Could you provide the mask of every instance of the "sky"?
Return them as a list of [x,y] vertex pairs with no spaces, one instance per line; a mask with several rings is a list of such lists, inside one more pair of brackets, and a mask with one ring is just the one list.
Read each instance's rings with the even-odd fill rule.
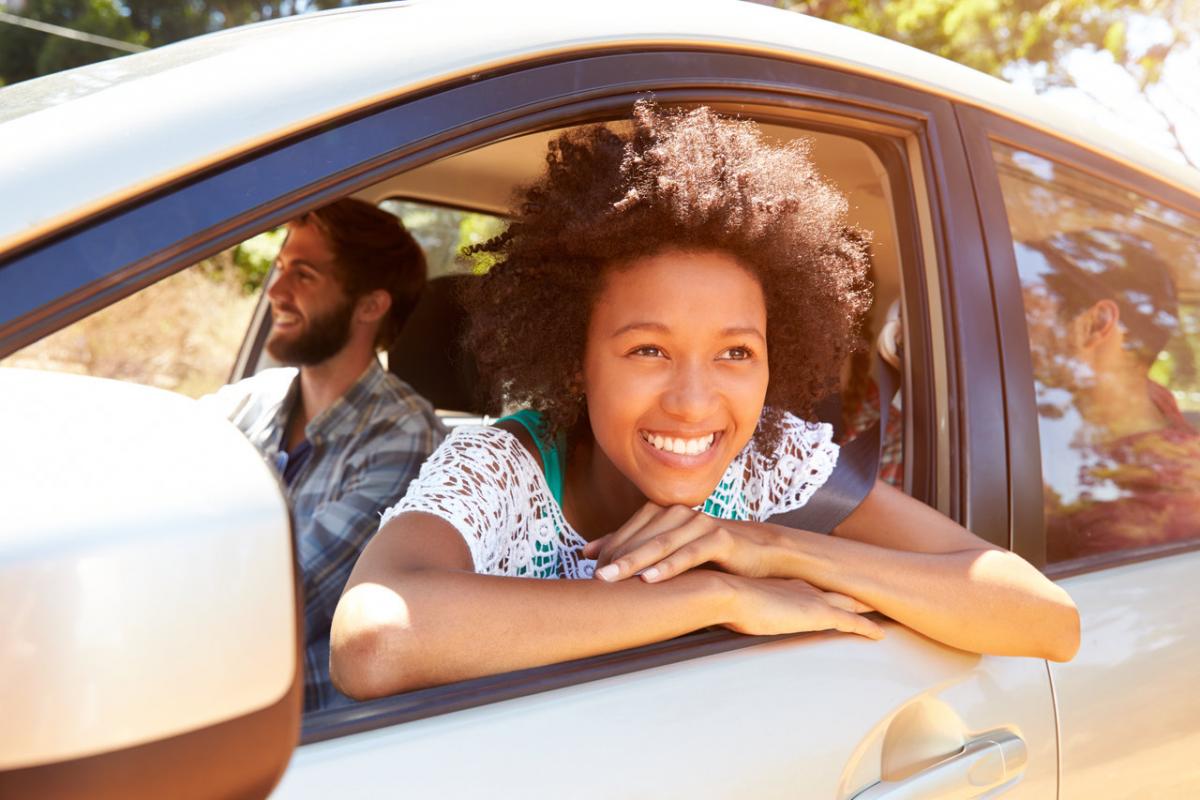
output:
[[[1186,161],[1178,148],[1183,147],[1193,165],[1200,165],[1200,47],[1200,43],[1173,53],[1168,57],[1161,80],[1143,93],[1134,77],[1116,63],[1108,51],[1100,49],[1077,49],[1066,56],[1065,67],[1075,86],[1049,89],[1040,93],[1061,106],[1089,118],[1106,129],[1120,131],[1182,163]],[[1136,53],[1160,41],[1172,33],[1164,20],[1141,17],[1139,24],[1130,26],[1129,46]],[[1024,65],[1013,65],[1004,76],[1015,85],[1031,93],[1036,91],[1044,75]],[[1168,120],[1175,126],[1178,142],[1168,129]]]

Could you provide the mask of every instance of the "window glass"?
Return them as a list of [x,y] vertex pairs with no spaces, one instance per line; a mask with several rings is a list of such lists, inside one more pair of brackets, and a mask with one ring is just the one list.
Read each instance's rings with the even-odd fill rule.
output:
[[266,274],[282,240],[283,229],[263,234],[190,267],[42,339],[0,361],[0,367],[18,367],[75,373],[152,385],[198,398],[226,384],[251,320]]
[[496,216],[407,200],[389,199],[380,203],[380,207],[400,217],[426,253],[429,280],[446,275],[468,273],[472,268],[470,264],[457,258],[463,248],[486,241],[502,232],[507,224],[504,219]]
[[994,149],[1021,282],[1033,364],[1041,444],[1048,559],[1050,563],[1200,537],[1200,384],[1196,362],[1200,347],[1200,221],[1137,194],[1030,153],[995,144]]

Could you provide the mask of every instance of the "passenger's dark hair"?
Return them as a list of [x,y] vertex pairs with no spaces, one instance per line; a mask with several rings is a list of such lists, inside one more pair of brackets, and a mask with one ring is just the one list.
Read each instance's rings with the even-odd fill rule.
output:
[[396,216],[366,202],[352,198],[344,198],[305,214],[296,221],[301,224],[315,224],[324,236],[335,259],[338,277],[348,295],[353,298],[378,289],[386,290],[391,298],[391,307],[378,332],[375,343],[376,349],[386,349],[397,336],[418,300],[426,282],[426,260],[422,249]]
[[574,426],[585,405],[578,387],[590,314],[607,268],[669,250],[717,250],[733,255],[761,283],[767,307],[770,377],[764,414],[755,438],[769,451],[775,448],[784,411],[810,418],[818,402],[837,388],[840,366],[858,342],[857,326],[870,301],[865,236],[847,227],[845,198],[816,172],[805,140],[779,145],[766,142],[753,122],[727,119],[708,109],[664,109],[648,101],[636,103],[629,132],[601,125],[566,132],[550,143],[545,175],[518,194],[511,223],[504,234],[468,250],[491,267],[482,280],[469,282],[465,302],[471,318],[467,340],[494,395],[510,403],[537,408],[546,416],[548,437]]
[[1167,264],[1155,254],[1153,244],[1140,236],[1116,230],[1096,228],[1070,232],[1060,232],[1043,241],[1022,245],[1041,254],[1052,269],[1043,278],[1046,287],[1059,303],[1059,312],[1065,323],[1102,300],[1109,299],[1117,304],[1126,334],[1126,346],[1147,369],[1155,360],[1179,326],[1178,301],[1174,282]]

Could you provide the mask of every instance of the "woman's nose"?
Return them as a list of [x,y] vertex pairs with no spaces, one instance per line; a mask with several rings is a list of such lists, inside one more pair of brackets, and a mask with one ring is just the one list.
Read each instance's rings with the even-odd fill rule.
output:
[[684,421],[698,421],[708,418],[714,411],[718,396],[713,376],[707,365],[697,364],[682,364],[673,373],[671,382],[661,396],[661,404],[665,412]]

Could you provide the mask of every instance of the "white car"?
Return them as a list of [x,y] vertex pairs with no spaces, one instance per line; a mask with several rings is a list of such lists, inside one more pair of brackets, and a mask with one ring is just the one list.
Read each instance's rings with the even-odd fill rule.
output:
[[[1172,340],[1149,374],[1174,402],[1181,432],[1200,413],[1200,384],[1184,362],[1200,355],[1200,175],[971,70],[854,30],[745,2],[430,1],[360,7],[248,26],[0,89],[0,357],[8,356],[213,254],[340,196],[504,216],[511,189],[538,173],[548,139],[567,126],[620,121],[647,92],[664,104],[703,104],[759,121],[773,138],[809,137],[817,166],[850,197],[853,222],[873,232],[877,322],[894,303],[904,324],[902,482],[906,491],[1046,570],[1078,603],[1083,645],[1072,663],[976,655],[939,645],[888,620],[881,643],[832,632],[755,638],[717,629],[626,652],[428,689],[301,717],[297,600],[289,515],[272,472],[234,429],[169,392],[96,378],[0,368],[0,797],[391,797],[395,796],[953,798],[1195,797],[1200,794],[1200,517],[1128,521],[1138,534],[1085,552],[1060,547],[1061,520],[1082,510],[1125,524],[1132,488],[1118,475],[1096,485],[1077,436],[1082,400],[1036,372],[1046,347],[1036,336],[1029,292],[1095,230],[1156,256],[1170,267]],[[410,336],[388,362],[400,374],[417,361],[436,379],[443,343]],[[231,380],[260,369],[268,308],[259,302]],[[1198,473],[1181,468],[1172,485],[1200,492]],[[1144,460],[1129,463],[1150,487],[1161,477]],[[483,412],[439,397],[448,416]]]

